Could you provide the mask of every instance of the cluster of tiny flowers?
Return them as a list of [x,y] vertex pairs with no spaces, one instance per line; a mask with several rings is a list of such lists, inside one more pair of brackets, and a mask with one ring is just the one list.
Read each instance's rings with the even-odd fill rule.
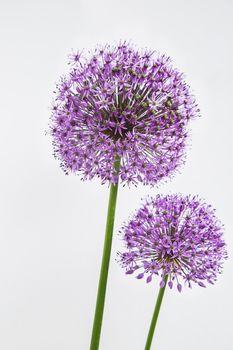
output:
[[140,182],[147,184],[154,185],[163,178],[171,175],[184,160],[184,151],[188,121],[199,114],[195,101],[181,73],[173,68],[169,58],[147,50],[140,52],[127,43],[122,42],[113,47],[109,46],[98,48],[85,59],[82,52],[74,53],[70,56],[71,69],[68,75],[62,78],[57,87],[50,125],[53,138],[54,152],[60,161],[65,172],[73,172],[81,174],[83,179],[90,179],[96,176],[100,178],[102,182],[116,183],[118,177],[113,166],[114,160],[120,158],[119,178],[123,184],[136,184]]
[[223,232],[223,228],[217,219],[212,208],[197,197],[174,195],[162,196],[158,194],[156,198],[147,199],[144,205],[139,210],[130,222],[124,225],[123,230],[124,235],[123,238],[126,245],[127,251],[120,254],[120,260],[122,267],[126,268],[126,274],[131,274],[137,271],[137,278],[140,279],[147,275],[147,282],[151,281],[153,276],[157,275],[161,276],[160,286],[163,288],[165,284],[165,276],[168,276],[168,285],[171,289],[175,283],[180,292],[182,288],[182,279],[190,288],[192,281],[205,288],[206,281],[213,284],[216,280],[217,274],[221,273],[223,260],[227,257],[226,253],[225,244],[222,237]]

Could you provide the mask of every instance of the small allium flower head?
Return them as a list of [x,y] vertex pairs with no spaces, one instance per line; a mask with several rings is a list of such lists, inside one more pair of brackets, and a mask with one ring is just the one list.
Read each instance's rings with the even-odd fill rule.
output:
[[137,273],[137,278],[140,279],[147,275],[146,281],[150,282],[155,275],[161,275],[160,286],[164,287],[165,283],[164,278],[168,275],[168,285],[171,289],[175,283],[176,287],[181,292],[183,280],[190,288],[192,281],[205,288],[207,282],[213,284],[216,280],[217,274],[221,272],[222,268],[222,263],[227,256],[224,241],[222,237],[223,233],[223,228],[216,217],[212,208],[197,197],[174,195],[162,196],[158,194],[156,198],[149,198],[132,219],[123,228],[123,238],[126,245],[127,251],[119,254],[122,267],[126,268],[126,274]]
[[113,166],[114,160],[120,157],[121,165],[119,175],[122,183],[135,184],[139,182],[153,185],[163,178],[171,175],[184,160],[184,150],[188,121],[199,114],[195,101],[181,73],[172,67],[170,59],[164,55],[160,56],[151,51],[147,50],[140,52],[127,43],[123,42],[114,47],[107,46],[96,50],[89,58],[85,58],[81,52],[73,53],[70,57],[71,71],[57,86],[56,96],[50,125],[52,134],[55,154],[60,160],[64,170],[82,174],[84,179],[90,179],[96,176],[101,178],[102,182],[116,183],[116,176]]

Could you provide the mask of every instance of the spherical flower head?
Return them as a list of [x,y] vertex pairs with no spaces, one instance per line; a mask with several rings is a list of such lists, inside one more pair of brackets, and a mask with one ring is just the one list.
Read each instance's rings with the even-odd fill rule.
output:
[[165,276],[168,276],[168,285],[171,289],[175,283],[179,292],[182,290],[182,281],[190,287],[192,282],[196,283],[205,288],[206,282],[214,284],[218,273],[222,272],[222,265],[227,256],[224,241],[222,237],[223,233],[223,227],[216,217],[212,208],[197,197],[174,195],[169,195],[165,196],[157,195],[157,197],[147,199],[145,203],[128,223],[124,225],[123,230],[124,235],[123,238],[127,251],[119,254],[122,267],[126,268],[126,274],[137,273],[137,278],[140,279],[147,275],[146,282],[151,282],[153,276],[157,275],[161,276],[160,285],[163,288],[165,284]]
[[149,50],[139,51],[127,43],[122,42],[113,47],[109,46],[98,48],[86,59],[81,52],[73,53],[70,57],[71,70],[68,75],[62,78],[57,86],[56,97],[53,107],[50,127],[53,136],[54,154],[60,159],[62,167],[66,173],[72,172],[82,174],[82,179],[90,179],[94,177],[99,177],[103,183],[117,183],[116,171],[113,166],[115,160],[120,158],[119,178],[123,184],[135,184],[139,182],[152,185],[172,174],[184,162],[184,152],[188,121],[199,114],[195,101],[181,73],[172,67],[170,59],[163,55],[159,55]]

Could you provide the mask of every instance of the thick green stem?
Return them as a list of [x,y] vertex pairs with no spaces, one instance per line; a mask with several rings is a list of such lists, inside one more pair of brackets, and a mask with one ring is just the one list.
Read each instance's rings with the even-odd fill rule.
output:
[[165,284],[163,288],[160,288],[157,299],[153,315],[151,322],[145,347],[145,350],[150,350],[153,338],[154,332],[158,317],[160,309],[164,294],[167,282],[168,276],[165,276],[164,281],[165,279]]
[[[107,216],[105,236],[101,267],[99,281],[97,296],[96,306],[91,339],[90,350],[97,350],[99,347],[100,338],[103,316],[105,299],[107,282],[112,242],[113,231],[115,215],[116,204],[118,188],[118,183],[111,185],[110,190],[108,209]],[[114,164],[114,168],[118,178],[120,163],[120,159],[117,159]]]

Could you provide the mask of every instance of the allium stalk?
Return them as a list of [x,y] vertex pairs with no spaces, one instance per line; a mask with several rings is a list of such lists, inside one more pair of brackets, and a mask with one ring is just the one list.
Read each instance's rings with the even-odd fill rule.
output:
[[167,283],[168,276],[166,274],[164,281],[164,286],[162,287],[160,287],[156,303],[150,326],[146,343],[145,348],[145,350],[150,350],[152,342],[155,329],[157,322],[160,309],[162,303],[165,290]]
[[[91,341],[90,350],[95,350],[99,348],[101,329],[102,324],[104,307],[106,291],[109,266],[111,251],[113,231],[115,215],[117,197],[118,187],[118,181],[116,184],[112,184],[110,188],[109,202],[108,209],[106,226],[105,237],[103,252],[101,268],[99,280],[95,313]],[[121,159],[117,159],[114,164],[114,168],[117,174],[119,174],[120,160]]]

